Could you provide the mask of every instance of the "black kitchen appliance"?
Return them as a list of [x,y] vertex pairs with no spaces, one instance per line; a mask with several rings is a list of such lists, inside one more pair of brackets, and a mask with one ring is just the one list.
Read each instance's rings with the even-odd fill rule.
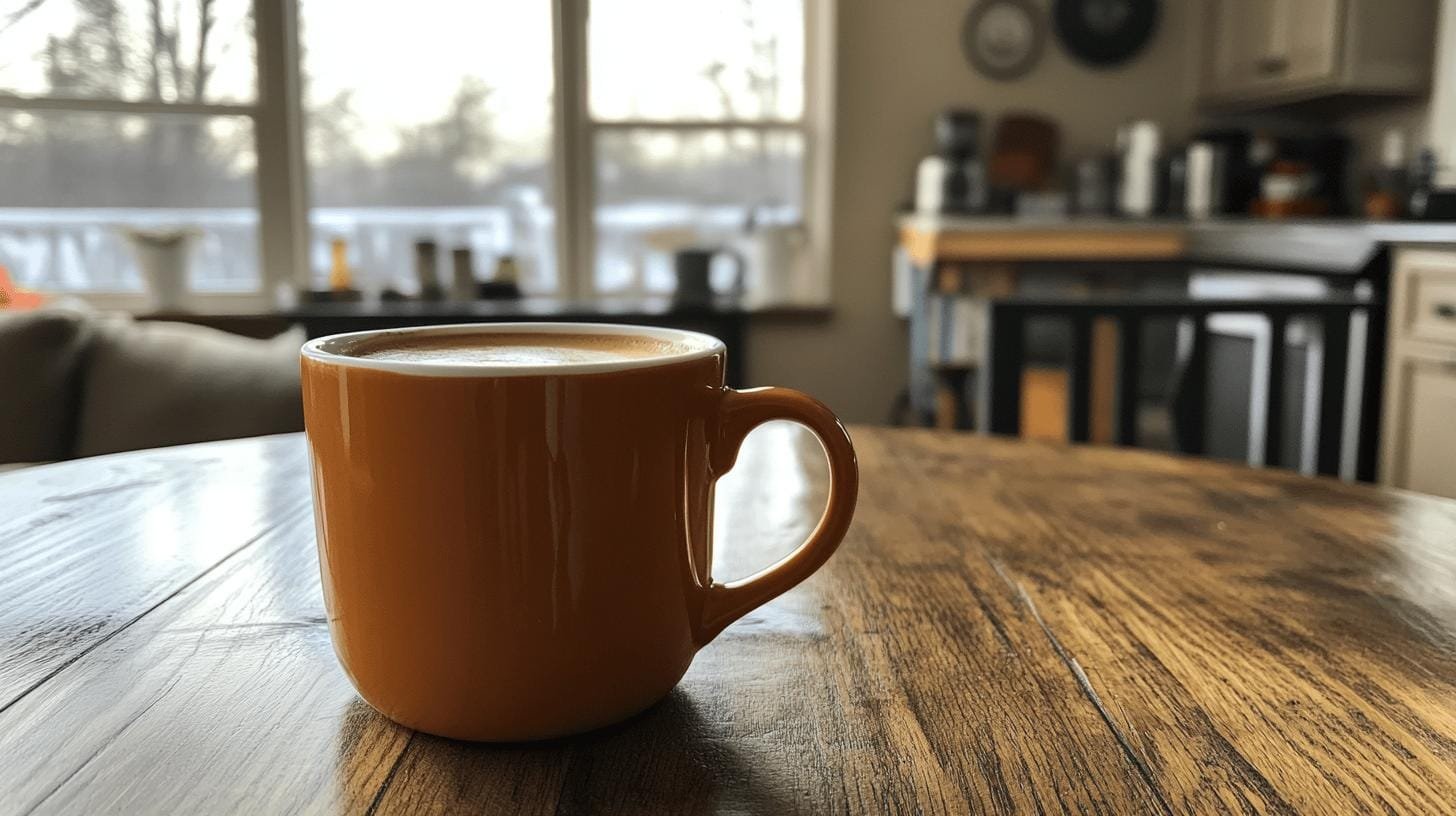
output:
[[[1250,156],[1255,137],[1251,131],[1239,128],[1205,129],[1196,134],[1193,141],[1211,144],[1220,159],[1209,167],[1220,176],[1206,186],[1217,195],[1208,212],[1213,215],[1226,214],[1246,215],[1259,195],[1261,169]],[[1200,180],[1201,187],[1208,180]]]
[[967,109],[949,109],[938,115],[935,121],[937,152],[921,161],[916,174],[915,209],[920,212],[965,214],[985,211],[987,197],[986,171],[980,155],[980,113]]
[[1351,152],[1350,140],[1346,136],[1335,134],[1324,134],[1315,136],[1284,136],[1275,139],[1276,159],[1302,163],[1312,169],[1314,176],[1309,197],[1327,203],[1326,212],[1332,216],[1345,216],[1352,212],[1349,196],[1348,176]]
[[1350,156],[1350,141],[1338,133],[1308,136],[1256,134],[1244,128],[1216,128],[1199,131],[1191,141],[1209,143],[1218,151],[1219,161],[1214,164],[1220,176],[1210,188],[1222,192],[1211,210],[1212,214],[1249,215],[1261,194],[1261,181],[1267,166],[1276,161],[1307,166],[1315,177],[1307,196],[1325,202],[1325,213],[1332,216],[1347,215],[1351,212],[1347,185]]

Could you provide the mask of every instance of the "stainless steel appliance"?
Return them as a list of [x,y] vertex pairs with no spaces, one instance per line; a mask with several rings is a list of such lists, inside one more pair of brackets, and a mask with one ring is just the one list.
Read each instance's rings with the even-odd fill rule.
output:
[[1117,145],[1119,157],[1118,212],[1124,216],[1145,217],[1154,214],[1158,190],[1159,156],[1161,145],[1161,130],[1157,123],[1147,120],[1139,120],[1123,126],[1117,133]]

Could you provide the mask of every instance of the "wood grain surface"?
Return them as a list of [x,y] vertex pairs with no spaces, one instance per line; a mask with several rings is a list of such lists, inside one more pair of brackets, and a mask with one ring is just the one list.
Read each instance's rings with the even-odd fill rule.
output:
[[982,261],[1125,260],[1177,260],[1183,258],[1188,242],[1185,228],[1172,225],[1134,229],[1108,229],[1105,223],[1083,229],[1049,228],[1044,229],[1022,226],[1010,226],[1004,229],[942,230],[925,230],[913,225],[900,227],[900,241],[914,262],[927,265],[940,261]]
[[[674,694],[636,719],[583,737],[529,745],[472,745],[412,733],[385,720],[356,698],[331,653],[319,589],[303,439],[290,435],[89,459],[0,475],[0,813],[1358,813],[1445,813],[1456,804],[1456,502],[1147,453],[861,427],[853,431],[864,469],[859,515],[841,551],[818,576],[735,625],[704,650]],[[756,432],[719,492],[717,577],[740,577],[792,547],[812,525],[825,497],[818,445],[794,426],[775,424]]]

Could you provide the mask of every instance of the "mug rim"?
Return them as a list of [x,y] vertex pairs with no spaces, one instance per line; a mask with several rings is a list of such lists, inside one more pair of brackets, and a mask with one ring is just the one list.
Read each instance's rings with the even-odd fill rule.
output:
[[[726,345],[718,338],[699,332],[641,325],[576,322],[489,322],[386,328],[334,334],[307,341],[300,349],[300,358],[323,364],[377,370],[410,375],[441,377],[470,377],[481,378],[594,374],[651,368],[705,358],[718,354],[726,356]],[[622,360],[560,364],[454,363],[370,359],[346,354],[342,348],[371,338],[395,335],[419,336],[458,335],[463,334],[593,334],[619,336],[644,336],[688,346],[682,351]]]

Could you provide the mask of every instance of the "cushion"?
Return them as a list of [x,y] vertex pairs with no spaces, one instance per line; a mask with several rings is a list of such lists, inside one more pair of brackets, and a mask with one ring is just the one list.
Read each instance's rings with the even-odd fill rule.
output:
[[304,337],[296,328],[269,340],[245,338],[206,327],[185,324],[111,319],[99,321],[85,368],[83,398],[74,455],[81,456],[205,441],[303,430],[298,353]]
[[72,311],[45,309],[25,312],[0,312],[0,463],[53,461],[69,457],[72,451],[81,381],[81,360],[92,332],[85,316]]

